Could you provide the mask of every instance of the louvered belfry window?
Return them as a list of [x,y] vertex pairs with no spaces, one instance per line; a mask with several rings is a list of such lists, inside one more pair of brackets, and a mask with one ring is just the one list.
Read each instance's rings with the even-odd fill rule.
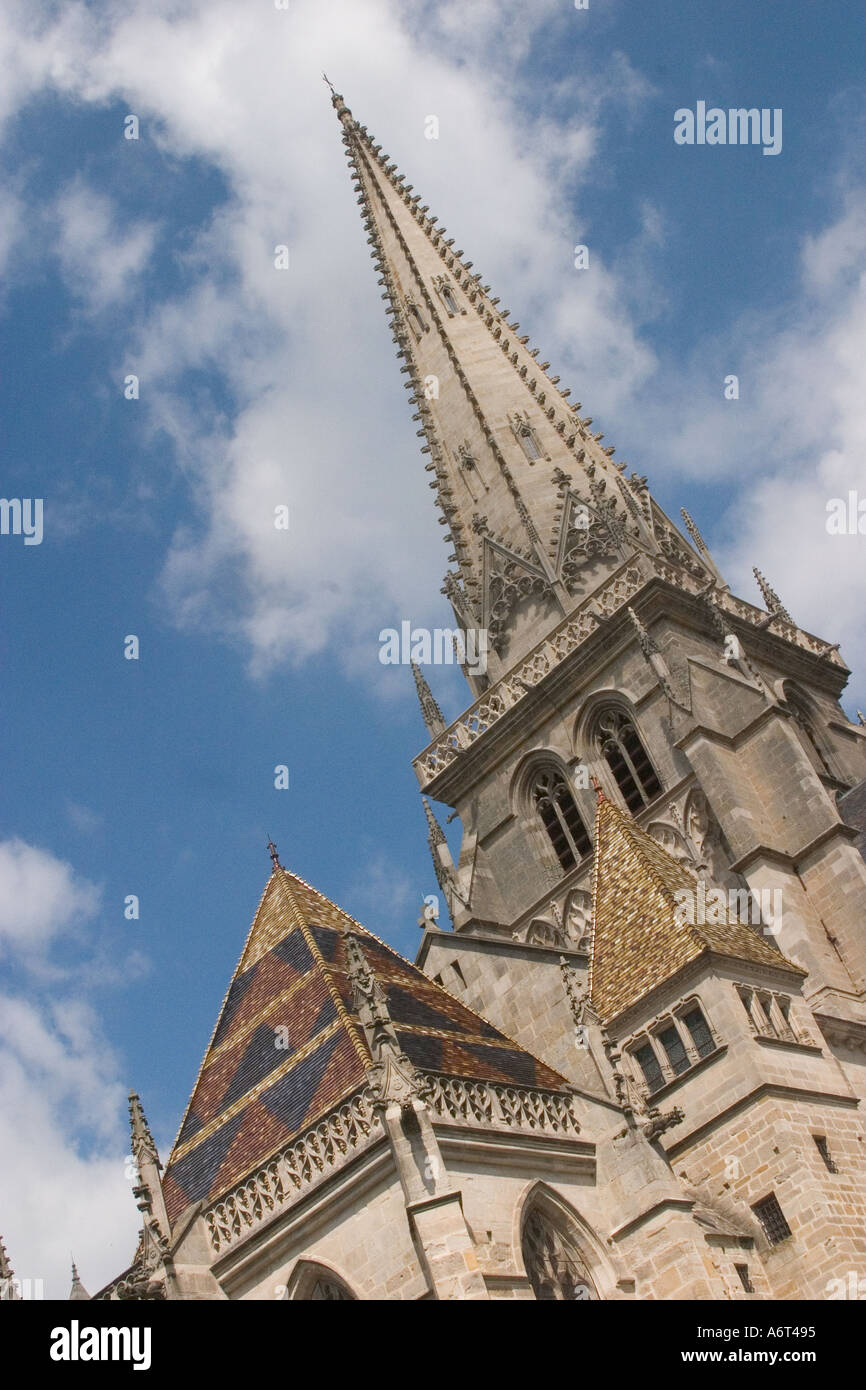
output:
[[641,809],[658,795],[663,788],[632,721],[615,709],[601,715],[598,726],[600,749],[608,764],[629,810],[633,813]]
[[574,867],[591,849],[591,843],[588,833],[563,775],[556,769],[544,768],[536,774],[532,787],[532,796],[537,810],[562,868],[566,871]]

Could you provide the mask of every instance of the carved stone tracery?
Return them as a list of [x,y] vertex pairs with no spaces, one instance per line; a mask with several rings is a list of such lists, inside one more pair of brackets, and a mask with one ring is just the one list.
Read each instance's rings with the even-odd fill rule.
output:
[[598,1301],[599,1294],[579,1249],[566,1235],[550,1222],[542,1212],[536,1209],[530,1213],[525,1223],[522,1242],[525,1267],[537,1301]]

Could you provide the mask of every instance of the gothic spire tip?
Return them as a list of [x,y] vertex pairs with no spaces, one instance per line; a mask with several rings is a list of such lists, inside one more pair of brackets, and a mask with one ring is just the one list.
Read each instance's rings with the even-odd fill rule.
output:
[[276,846],[273,841],[269,838],[267,847],[269,851],[272,862],[272,872],[278,868],[282,869],[283,867],[279,859],[279,854]]

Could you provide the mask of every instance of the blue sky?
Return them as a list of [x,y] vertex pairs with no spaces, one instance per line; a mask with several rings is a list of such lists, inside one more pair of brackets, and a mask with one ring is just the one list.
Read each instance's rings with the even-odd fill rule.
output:
[[[4,497],[44,497],[43,544],[0,536],[0,637],[5,671],[0,936],[8,1010],[0,1027],[2,1123],[16,1132],[0,1187],[0,1226],[17,1272],[64,1294],[69,1245],[94,1289],[124,1266],[134,1247],[136,1211],[123,1176],[126,1087],[136,1085],[161,1146],[171,1141],[269,869],[265,840],[274,836],[286,863],[411,957],[422,895],[436,890],[411,758],[427,742],[406,670],[379,666],[377,632],[400,622],[448,623],[439,588],[447,560],[321,70],[325,69],[604,431],[674,517],[687,504],[738,592],[754,600],[750,564],[764,568],[801,625],[842,644],[854,672],[848,709],[863,703],[862,539],[826,536],[825,500],[865,485],[864,23],[852,7],[761,3],[564,3],[392,4],[385,0],[297,0],[286,13],[261,0],[8,5],[0,26],[9,84],[0,108],[0,161],[8,193],[0,222]],[[674,111],[697,103],[783,109],[783,152],[674,145]],[[435,672],[431,683],[450,718],[470,701],[453,673]],[[275,499],[291,506],[291,531],[276,537],[265,520]],[[273,269],[273,245],[289,244],[292,268],[281,278]],[[739,374],[741,400],[724,402],[722,378]],[[590,246],[590,270],[574,271],[572,246]],[[123,399],[126,373],[140,374],[140,400]],[[124,896],[140,896],[140,921],[124,920]],[[140,661],[123,660],[126,634],[140,637]],[[440,140],[423,139],[427,113],[440,115]],[[128,113],[140,117],[139,141],[122,139]],[[274,791],[273,767],[285,763],[291,789]]]

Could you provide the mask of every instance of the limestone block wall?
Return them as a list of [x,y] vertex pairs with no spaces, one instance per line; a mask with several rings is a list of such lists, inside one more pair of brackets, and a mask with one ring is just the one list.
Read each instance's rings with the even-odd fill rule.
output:
[[290,1223],[285,1231],[240,1278],[227,1271],[222,1281],[230,1297],[260,1300],[287,1298],[299,1260],[321,1262],[323,1275],[331,1271],[360,1299],[412,1300],[424,1297],[429,1285],[412,1239],[401,1185],[394,1170],[371,1192],[359,1192],[356,1202],[333,1209],[326,1205],[313,1221]]
[[[856,1112],[816,1101],[764,1096],[739,1115],[727,1118],[692,1147],[675,1155],[675,1168],[685,1181],[713,1198],[736,1218],[751,1217],[756,1238],[756,1252],[764,1269],[772,1297],[779,1299],[828,1298],[834,1289],[833,1280],[846,1279],[852,1270],[860,1280],[866,1278],[866,1165],[864,1161],[862,1120]],[[792,1235],[775,1245],[768,1241],[750,1208],[774,1192]],[[813,1136],[823,1135],[839,1173],[828,1173]]]
[[[735,1229],[752,1234],[772,1298],[825,1298],[828,1282],[852,1269],[866,1275],[866,1158],[862,1107],[842,1065],[825,1042],[805,1002],[779,977],[738,967],[716,969],[702,978],[684,978],[662,998],[657,996],[652,1017],[648,1007],[633,1011],[617,1031],[626,1044],[674,1005],[677,993],[697,996],[721,1046],[718,1052],[667,1084],[652,1100],[663,1112],[678,1104],[686,1118],[662,1138],[668,1159],[685,1192],[693,1192]],[[734,986],[743,982],[791,996],[791,1022],[805,1043],[756,1036]],[[770,1244],[752,1207],[774,1192],[792,1234],[777,1245]],[[838,1173],[829,1172],[815,1137],[823,1138]]]

